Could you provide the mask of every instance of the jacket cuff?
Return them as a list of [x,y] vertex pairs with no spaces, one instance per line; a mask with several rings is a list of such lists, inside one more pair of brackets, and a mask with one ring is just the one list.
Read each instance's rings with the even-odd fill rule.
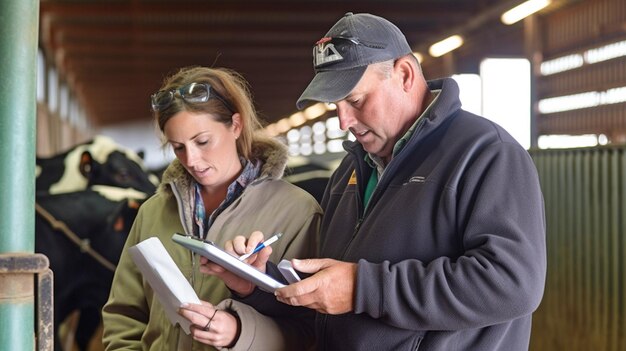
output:
[[225,310],[236,315],[240,322],[239,337],[233,346],[229,348],[218,348],[219,350],[236,351],[245,351],[253,349],[258,349],[261,344],[263,348],[274,350],[280,350],[284,349],[284,338],[278,324],[272,319],[259,313],[252,307],[238,301],[227,299],[218,304],[216,308]]
[[383,287],[384,281],[381,272],[384,268],[382,264],[377,264],[361,259],[358,263],[355,290],[354,313],[365,313],[374,318],[380,318],[383,311]]

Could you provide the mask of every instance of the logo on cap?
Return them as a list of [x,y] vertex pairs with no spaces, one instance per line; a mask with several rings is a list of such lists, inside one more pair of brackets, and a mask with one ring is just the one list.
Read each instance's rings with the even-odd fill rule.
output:
[[316,67],[330,63],[343,60],[343,56],[337,51],[333,43],[329,42],[333,39],[329,37],[324,37],[318,41],[313,49],[314,65]]

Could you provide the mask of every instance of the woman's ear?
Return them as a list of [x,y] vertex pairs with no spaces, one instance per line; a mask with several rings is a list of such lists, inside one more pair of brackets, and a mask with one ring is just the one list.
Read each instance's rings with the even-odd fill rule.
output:
[[236,140],[240,135],[243,127],[242,123],[243,123],[241,116],[239,113],[234,113],[232,117],[232,124],[233,132],[235,136]]

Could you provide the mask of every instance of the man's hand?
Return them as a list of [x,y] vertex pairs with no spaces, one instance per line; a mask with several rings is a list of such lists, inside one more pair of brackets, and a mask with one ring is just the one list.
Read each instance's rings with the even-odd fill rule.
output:
[[306,273],[315,273],[314,275],[301,281],[276,290],[275,294],[278,300],[284,303],[295,306],[304,306],[326,314],[341,314],[353,311],[354,293],[356,281],[357,264],[328,259],[315,259],[299,260],[295,259],[291,261],[294,269]]
[[[200,272],[211,275],[215,275],[223,281],[227,287],[243,297],[247,296],[254,291],[255,285],[252,283],[232,273],[221,266],[210,261],[204,257],[200,257]],[[224,250],[237,257],[254,250],[259,243],[263,242],[263,233],[259,231],[254,231],[248,239],[242,236],[238,236],[233,239],[226,242]],[[272,247],[266,247],[244,261],[253,266],[262,272],[265,272],[265,266],[272,252]]]

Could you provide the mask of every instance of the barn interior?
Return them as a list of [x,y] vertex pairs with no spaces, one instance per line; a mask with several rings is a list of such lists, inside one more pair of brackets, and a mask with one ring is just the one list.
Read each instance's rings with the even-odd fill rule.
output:
[[[155,171],[174,157],[163,151],[151,117],[149,99],[166,76],[185,66],[227,67],[241,73],[248,82],[266,132],[287,144],[293,159],[291,179],[303,179],[297,172],[310,172],[317,188],[323,187],[330,171],[344,153],[337,145],[351,136],[337,128],[337,114],[331,104],[318,104],[299,112],[294,103],[313,76],[311,50],[331,25],[347,12],[379,14],[397,25],[405,34],[428,79],[454,76],[471,95],[467,101],[467,108],[477,101],[477,114],[507,115],[497,122],[505,124],[512,119],[523,119],[523,125],[511,124],[511,134],[518,133],[537,165],[545,197],[548,253],[548,277],[543,301],[534,317],[530,350],[622,350],[626,344],[626,308],[622,300],[626,289],[626,246],[622,237],[626,230],[626,77],[626,3],[622,0],[560,0],[532,1],[538,8],[512,21],[502,14],[525,2],[521,0],[316,0],[221,1],[207,0],[8,0],[0,5],[0,13],[11,20],[0,26],[0,42],[27,40],[9,24],[20,23],[36,15],[29,25],[37,38],[31,77],[36,91],[33,144],[37,157],[50,158],[100,136],[113,139],[126,149],[146,152],[151,160],[147,167]],[[508,66],[488,85],[486,64],[492,60],[521,62],[522,84],[507,78],[517,76],[516,66]],[[64,323],[65,351],[78,349],[74,336],[77,320]],[[88,350],[103,349],[98,334],[90,336]],[[507,102],[496,112],[487,112],[487,104],[500,99]],[[438,53],[433,45],[447,39],[454,45]],[[0,254],[11,240],[8,234],[0,235]],[[503,95],[487,95],[490,89],[500,90]],[[316,130],[322,130],[320,140],[312,140]],[[8,75],[8,84],[14,84],[18,77]],[[5,50],[6,57],[24,58]],[[9,121],[6,129],[19,128]]]
[[[609,94],[624,85],[622,58],[589,61],[588,56],[600,56],[612,46],[623,45],[623,10],[619,1],[599,1],[561,0],[545,1],[545,7],[533,15],[506,25],[502,20],[503,13],[522,3],[516,0],[410,1],[300,1],[295,4],[288,1],[178,1],[63,1],[47,0],[40,3],[39,37],[41,89],[39,115],[40,130],[51,130],[38,136],[38,155],[53,154],[108,130],[136,124],[149,125],[151,118],[148,99],[158,88],[164,77],[181,67],[194,65],[223,66],[239,71],[249,83],[257,109],[271,134],[286,137],[288,131],[326,120],[337,113],[320,108],[304,111],[306,116],[299,115],[294,103],[313,75],[311,53],[314,43],[323,35],[322,31],[348,11],[379,14],[398,24],[419,57],[427,79],[455,75],[480,75],[480,67],[486,58],[524,58],[531,64],[528,110],[530,146],[536,147],[541,136],[564,135],[597,135],[606,144],[620,144],[626,140],[622,119],[623,106],[619,103],[554,110],[549,107],[569,97],[584,93]],[[444,54],[429,55],[430,46],[447,38],[462,40],[460,46]],[[154,139],[152,130],[146,139]],[[480,85],[467,89],[481,89]]]

